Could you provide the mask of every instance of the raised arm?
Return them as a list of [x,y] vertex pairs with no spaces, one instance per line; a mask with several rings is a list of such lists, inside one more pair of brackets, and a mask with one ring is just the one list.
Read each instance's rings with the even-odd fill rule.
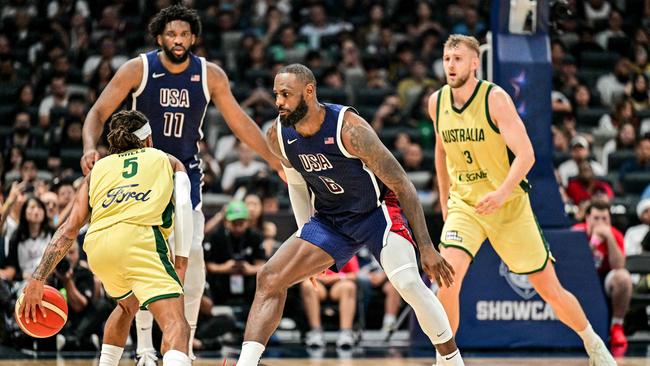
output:
[[435,167],[439,193],[439,197],[443,220],[446,220],[450,186],[450,180],[446,165],[446,153],[444,149],[443,143],[438,130],[437,104],[439,92],[435,92],[430,96],[428,103],[428,109],[430,117],[432,120],[436,137],[435,152]]
[[280,159],[270,151],[266,143],[263,135],[260,129],[252,119],[245,113],[232,94],[228,77],[220,67],[212,63],[207,63],[208,86],[212,100],[220,111],[229,127],[238,138],[247,144],[268,162],[271,167],[279,173],[282,173]]
[[509,171],[505,179],[495,192],[488,193],[476,206],[476,212],[480,214],[490,214],[500,207],[517,185],[525,179],[527,174],[532,167],[535,161],[534,151],[523,122],[517,112],[514,104],[510,97],[504,90],[497,86],[493,88],[488,97],[488,105],[490,116],[497,126],[508,148],[511,150],[515,157],[511,164]]
[[92,168],[99,157],[96,149],[96,145],[103,131],[103,126],[106,121],[128,95],[139,87],[143,76],[143,63],[140,56],[130,60],[120,67],[89,111],[84,122],[82,131],[84,155],[81,160],[81,167],[84,175],[87,175]]
[[427,274],[432,280],[436,280],[440,286],[449,286],[453,281],[453,270],[444,260],[434,248],[428,232],[423,211],[418,198],[416,190],[406,173],[391,153],[382,143],[370,125],[354,112],[349,111],[345,113],[341,136],[344,146],[349,153],[361,159],[384,184],[395,193],[412,229],[420,250],[422,266]]
[[36,308],[39,306],[44,316],[45,311],[41,304],[42,299],[44,283],[56,266],[66,255],[72,245],[76,243],[76,239],[80,229],[87,221],[89,214],[89,177],[87,176],[82,183],[76,195],[71,213],[65,221],[57,230],[45,250],[40,262],[24,290],[24,301],[20,304],[19,313],[24,313],[24,318],[29,322],[30,313],[33,320],[36,321]]

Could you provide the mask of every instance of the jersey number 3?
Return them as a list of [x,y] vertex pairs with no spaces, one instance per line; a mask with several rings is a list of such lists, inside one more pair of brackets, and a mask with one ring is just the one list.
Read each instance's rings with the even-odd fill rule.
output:
[[184,120],[184,113],[180,113],[164,112],[164,127],[163,132],[164,136],[172,137],[172,135],[177,138],[182,137]]

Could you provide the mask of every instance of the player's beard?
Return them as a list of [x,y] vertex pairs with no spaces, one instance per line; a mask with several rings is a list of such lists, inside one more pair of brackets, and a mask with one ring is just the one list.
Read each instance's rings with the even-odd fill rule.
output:
[[172,48],[167,48],[167,47],[163,45],[162,47],[165,54],[170,61],[175,64],[180,64],[186,61],[189,56],[189,51],[183,47],[185,51],[180,57],[175,55],[173,52]]
[[303,96],[301,96],[301,100],[297,107],[292,111],[283,116],[284,115],[279,115],[281,124],[285,127],[293,127],[301,120],[305,117],[308,111],[308,107]]
[[470,76],[470,72],[463,76],[465,77],[461,77],[457,74],[456,76],[456,80],[452,83],[449,79],[448,77],[447,82],[450,86],[450,87],[455,89],[464,86],[465,84],[468,80]]

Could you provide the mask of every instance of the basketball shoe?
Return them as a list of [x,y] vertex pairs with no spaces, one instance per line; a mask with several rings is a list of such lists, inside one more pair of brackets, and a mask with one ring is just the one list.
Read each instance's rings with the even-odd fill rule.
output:
[[598,341],[590,347],[585,347],[586,350],[589,356],[589,366],[617,366],[617,364],[602,340],[598,339]]
[[147,349],[136,355],[136,366],[157,366],[157,360],[158,360],[156,356],[155,350],[151,349]]

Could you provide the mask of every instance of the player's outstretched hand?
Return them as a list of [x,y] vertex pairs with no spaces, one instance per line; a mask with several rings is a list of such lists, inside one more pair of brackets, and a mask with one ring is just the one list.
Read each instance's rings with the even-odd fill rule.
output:
[[45,309],[42,305],[42,298],[43,296],[44,282],[30,279],[24,290],[24,298],[18,310],[18,314],[24,313],[24,318],[26,323],[30,323],[30,319],[36,322],[37,318],[37,306],[42,313],[43,317],[46,317],[46,313]]
[[95,163],[99,158],[99,154],[97,150],[93,149],[89,149],[91,150],[86,151],[82,157],[80,163],[82,170],[83,175],[86,176],[90,171],[93,167]]
[[450,287],[454,282],[453,278],[455,273],[452,266],[440,255],[440,253],[431,246],[426,246],[420,250],[421,262],[423,269],[431,281],[437,282],[439,286]]

